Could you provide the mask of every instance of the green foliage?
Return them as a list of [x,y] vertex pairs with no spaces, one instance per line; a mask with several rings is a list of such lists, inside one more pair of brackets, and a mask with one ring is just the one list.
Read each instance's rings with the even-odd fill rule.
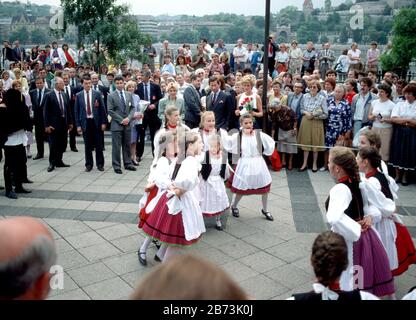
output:
[[394,18],[394,24],[393,31],[394,35],[392,43],[393,47],[389,54],[384,54],[381,58],[382,66],[384,70],[392,70],[397,72],[402,75],[406,73],[409,67],[409,63],[416,57],[416,37],[414,36],[416,33],[416,26],[413,21],[416,21],[416,9],[410,8],[405,8],[400,10],[398,14]]
[[12,42],[16,40],[18,40],[22,43],[24,44],[28,42],[29,38],[29,33],[26,27],[22,26],[23,27],[20,27],[14,31],[10,33],[10,39]]
[[[61,0],[61,4],[64,10],[64,14],[66,21],[77,26],[79,31],[79,40],[84,41],[97,42],[100,46],[104,47],[108,56],[113,62],[118,63],[128,60],[143,60],[142,50],[143,44],[150,39],[142,35],[138,28],[137,22],[128,16],[128,8],[124,5],[117,5],[115,0]],[[97,64],[102,64],[103,53],[98,54]],[[95,52],[95,57],[99,52]]]
[[33,30],[30,35],[31,41],[32,43],[37,44],[45,44],[50,42],[51,41],[51,37],[46,30],[38,28]]
[[331,0],[325,0],[325,10],[326,12],[330,12],[331,10],[332,5]]

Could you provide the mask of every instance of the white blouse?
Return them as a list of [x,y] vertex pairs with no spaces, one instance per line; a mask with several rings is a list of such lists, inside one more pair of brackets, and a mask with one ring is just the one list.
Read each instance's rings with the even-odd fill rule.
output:
[[391,117],[405,118],[414,120],[415,118],[416,120],[416,100],[411,104],[406,100],[407,101],[400,102],[396,105],[392,112]]

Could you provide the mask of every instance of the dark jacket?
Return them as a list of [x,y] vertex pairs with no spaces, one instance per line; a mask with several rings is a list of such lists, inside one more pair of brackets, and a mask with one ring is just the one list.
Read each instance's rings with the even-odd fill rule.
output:
[[[156,84],[152,83],[150,83],[150,88],[149,97],[150,103],[156,105],[156,107],[153,111],[148,108],[146,109],[144,113],[144,120],[148,121],[150,123],[156,124],[160,123],[160,120],[158,116],[158,104],[159,100],[163,98],[163,97],[160,86]],[[139,84],[137,89],[134,93],[138,95],[141,101],[142,100],[148,101],[145,97],[144,90],[144,84],[143,82]]]
[[186,124],[191,124],[195,127],[198,127],[200,123],[201,118],[200,113],[201,115],[201,102],[199,92],[191,85],[185,89],[184,94],[185,111],[185,115],[184,119]]
[[25,99],[20,91],[14,89],[10,89],[3,95],[3,102],[6,106],[5,119],[5,130],[4,132],[7,136],[13,133],[22,130],[32,131],[32,125],[30,117],[29,110],[25,103]]
[[[107,122],[104,102],[101,96],[99,91],[95,91],[91,90],[92,98],[91,110],[92,112],[94,121],[99,131],[101,131],[101,125],[106,124]],[[84,132],[87,130],[87,115],[85,102],[84,95],[84,90],[76,94],[75,109],[75,122],[77,127],[81,127]]]
[[[60,128],[61,124],[61,120],[62,116],[60,106],[54,90],[53,90],[48,94],[46,95],[44,109],[44,116],[45,128],[51,126],[57,129],[64,129]],[[71,115],[70,104],[69,100],[66,94],[62,91],[62,96],[64,107],[64,112],[65,122],[67,126],[73,125],[73,119]]]
[[234,105],[232,104],[232,100],[230,95],[224,91],[220,91],[214,103],[213,104],[212,97],[212,92],[207,96],[206,101],[207,111],[213,111],[215,115],[216,128],[221,129],[228,130],[229,126],[230,118]]

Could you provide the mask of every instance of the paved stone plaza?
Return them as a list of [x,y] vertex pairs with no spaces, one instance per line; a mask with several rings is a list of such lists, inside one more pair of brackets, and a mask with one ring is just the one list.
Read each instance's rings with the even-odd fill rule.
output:
[[[53,232],[58,248],[58,264],[63,266],[65,273],[64,289],[51,292],[50,299],[127,299],[136,285],[157,264],[153,259],[156,248],[150,247],[148,254],[148,267],[142,267],[137,260],[137,250],[144,237],[136,225],[138,205],[145,184],[151,159],[150,146],[146,147],[146,156],[140,164],[137,172],[124,172],[122,176],[115,174],[111,167],[111,138],[106,134],[106,169],[103,173],[95,169],[89,173],[84,172],[84,153],[82,141],[78,140],[79,154],[69,151],[64,154],[64,162],[70,164],[71,168],[59,168],[47,174],[48,159],[34,161],[28,160],[29,177],[36,183],[26,186],[34,192],[15,201],[0,195],[0,216],[32,216],[43,220]],[[224,218],[225,230],[221,232],[214,229],[214,221],[207,221],[207,232],[199,243],[187,251],[200,255],[221,266],[255,299],[285,299],[295,292],[303,292],[311,289],[313,274],[309,262],[310,249],[316,234],[327,229],[323,208],[328,192],[334,183],[328,173],[283,172],[272,173],[273,181],[270,197],[269,208],[275,218],[274,222],[268,222],[260,212],[261,200],[259,196],[247,197],[241,201],[240,218],[234,218],[228,213]],[[402,187],[399,193],[400,212],[414,239],[416,238],[416,185]],[[399,299],[416,283],[416,269],[414,265],[410,270],[396,280]],[[32,146],[32,154],[37,147]]]

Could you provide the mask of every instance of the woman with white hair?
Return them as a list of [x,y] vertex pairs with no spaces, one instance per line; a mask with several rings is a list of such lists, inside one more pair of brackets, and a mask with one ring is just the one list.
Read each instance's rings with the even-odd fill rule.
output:
[[176,107],[179,111],[181,120],[185,119],[184,118],[185,112],[184,100],[183,98],[178,96],[179,85],[175,82],[173,82],[168,84],[166,90],[167,90],[167,94],[164,98],[159,101],[158,110],[158,115],[162,122],[163,124],[165,121],[165,111],[167,106],[172,105]]

